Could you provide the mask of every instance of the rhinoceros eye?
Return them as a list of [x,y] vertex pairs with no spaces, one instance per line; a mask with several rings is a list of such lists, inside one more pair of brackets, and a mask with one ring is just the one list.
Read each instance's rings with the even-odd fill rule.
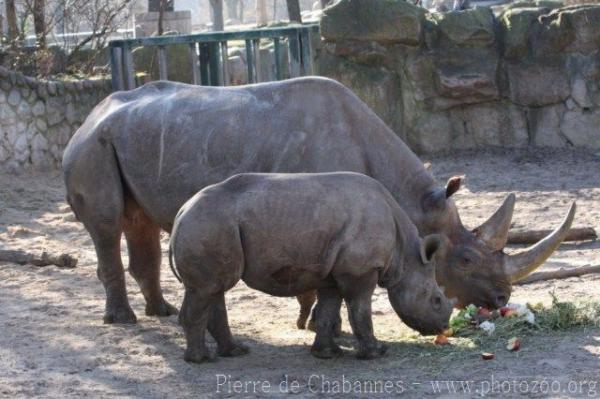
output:
[[463,251],[460,257],[460,262],[461,266],[465,268],[469,268],[473,266],[473,265],[477,263],[477,256],[469,251]]

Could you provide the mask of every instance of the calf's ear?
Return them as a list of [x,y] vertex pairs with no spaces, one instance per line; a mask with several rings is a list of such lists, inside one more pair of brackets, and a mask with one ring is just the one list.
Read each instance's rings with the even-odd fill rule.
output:
[[420,253],[421,259],[424,264],[430,263],[434,256],[443,249],[444,245],[444,240],[442,236],[438,234],[432,234],[426,236],[421,240],[420,247]]

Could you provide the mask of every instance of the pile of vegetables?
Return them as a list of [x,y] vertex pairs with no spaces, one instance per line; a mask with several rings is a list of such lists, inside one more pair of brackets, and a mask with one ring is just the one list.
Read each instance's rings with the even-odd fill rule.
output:
[[[521,337],[532,334],[537,331],[547,332],[579,327],[600,326],[600,303],[594,302],[585,302],[577,303],[560,301],[552,292],[552,304],[549,308],[540,303],[533,305],[510,304],[497,310],[491,310],[473,305],[468,306],[457,313],[450,321],[450,328],[442,334],[437,336],[434,341],[434,345],[450,345],[449,337],[457,337],[472,338],[487,346],[492,342],[499,339],[506,340],[505,348],[509,351],[518,351],[521,347]],[[494,358],[494,353],[484,352],[480,356],[486,361]]]
[[[489,336],[494,335],[497,323],[505,324],[510,318],[510,324],[520,323],[523,324],[535,325],[535,313],[527,306],[516,304],[510,304],[500,309],[491,311],[483,307],[477,307],[472,304],[461,310],[450,321],[450,328],[442,334],[437,336],[433,343],[437,345],[444,345],[449,344],[448,338],[455,335],[460,336],[466,336],[471,334],[476,330],[482,330]],[[521,340],[517,337],[512,337],[507,342],[506,349],[510,351],[518,351],[521,346]],[[483,360],[490,360],[494,358],[494,354],[487,352],[481,354]]]

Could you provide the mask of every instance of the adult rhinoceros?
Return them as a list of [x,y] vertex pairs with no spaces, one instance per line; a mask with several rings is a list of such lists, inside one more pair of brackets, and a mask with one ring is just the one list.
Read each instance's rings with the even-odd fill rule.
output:
[[517,255],[503,254],[514,206],[514,195],[509,195],[499,210],[485,223],[473,231],[466,230],[450,197],[460,187],[460,178],[451,178],[445,188],[439,186],[414,153],[352,92],[333,80],[311,77],[278,82],[226,88],[204,87],[157,81],[131,91],[113,93],[95,108],[70,141],[64,153],[63,169],[69,203],[92,237],[98,258],[98,276],[105,286],[107,296],[105,322],[133,323],[137,320],[128,302],[120,250],[121,234],[125,232],[130,258],[129,271],[137,281],[146,300],[146,314],[162,316],[176,313],[176,309],[164,300],[159,281],[161,258],[159,235],[161,229],[170,232],[178,210],[183,203],[202,188],[240,172],[314,172],[351,171],[366,174],[381,182],[392,194],[418,228],[420,234],[442,233],[448,241],[445,252],[438,263],[436,277],[448,296],[457,298],[459,305],[472,303],[490,307],[503,306],[511,293],[511,283],[527,275],[545,261],[564,238],[573,220],[574,206],[562,226],[541,242]]

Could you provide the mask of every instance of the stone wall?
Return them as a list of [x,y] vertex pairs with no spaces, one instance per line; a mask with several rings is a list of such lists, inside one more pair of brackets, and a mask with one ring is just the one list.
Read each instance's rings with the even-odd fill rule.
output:
[[0,170],[14,171],[33,166],[37,168],[58,167],[61,161],[64,148],[69,139],[86,117],[93,107],[111,92],[110,80],[58,81],[48,81],[38,80],[0,67]]
[[490,146],[521,147],[529,145],[554,147],[577,146],[600,149],[600,5],[584,5],[564,7],[559,2],[548,0],[515,4],[494,12],[489,7],[442,14],[430,13],[403,0],[342,0],[325,10],[321,23],[322,45],[318,57],[318,73],[336,79],[350,87],[364,100],[417,152],[429,152]]

